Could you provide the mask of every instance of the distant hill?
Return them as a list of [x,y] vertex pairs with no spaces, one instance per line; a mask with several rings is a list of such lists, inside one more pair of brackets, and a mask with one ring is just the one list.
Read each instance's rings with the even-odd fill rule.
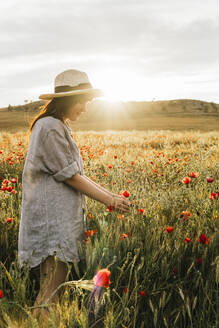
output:
[[[189,99],[163,100],[157,101],[128,101],[108,102],[97,98],[93,102],[89,103],[87,112],[82,114],[77,121],[69,123],[74,130],[124,129],[183,129],[187,128],[190,129],[219,130],[219,104],[205,101]],[[21,129],[27,129],[32,119],[41,109],[46,101],[41,100],[33,102],[27,103],[23,105],[11,106],[0,108],[0,129],[12,130]]]
[[[149,112],[152,113],[190,113],[201,114],[206,113],[219,114],[219,104],[212,102],[203,101],[199,100],[187,99],[167,100],[155,101],[131,101],[123,102],[125,101],[112,102],[112,103],[97,99],[88,105],[96,110],[101,110],[101,116],[102,114],[102,110],[107,109],[113,107],[118,114],[120,112],[120,108],[125,109],[132,114],[139,113],[142,115]],[[39,112],[40,108],[45,102],[42,100],[28,103],[23,105],[19,105],[13,106],[9,105],[8,107],[0,108],[0,110],[34,112]]]

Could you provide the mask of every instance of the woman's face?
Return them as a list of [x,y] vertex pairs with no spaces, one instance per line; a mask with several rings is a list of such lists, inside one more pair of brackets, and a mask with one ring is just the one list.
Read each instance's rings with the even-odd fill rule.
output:
[[67,113],[66,118],[70,119],[72,121],[76,121],[80,115],[84,112],[86,112],[86,106],[89,101],[87,100],[82,101],[84,102],[74,104],[68,108],[68,112]]

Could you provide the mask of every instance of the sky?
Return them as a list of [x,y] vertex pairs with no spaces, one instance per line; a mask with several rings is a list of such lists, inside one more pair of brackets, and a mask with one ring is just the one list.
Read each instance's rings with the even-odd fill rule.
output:
[[92,85],[103,90],[105,96],[99,99],[111,101],[143,101],[179,99],[195,99],[219,103],[219,0],[213,0],[122,0],[56,0],[10,0],[0,2],[0,107],[23,104],[26,102],[37,101],[40,94],[53,93],[55,76],[67,69],[76,69],[86,72]]

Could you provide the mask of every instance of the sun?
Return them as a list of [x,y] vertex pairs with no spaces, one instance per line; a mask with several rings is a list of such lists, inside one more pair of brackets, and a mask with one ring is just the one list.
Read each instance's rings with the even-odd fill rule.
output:
[[155,98],[156,100],[171,99],[171,94],[177,93],[177,89],[182,83],[178,77],[170,76],[150,76],[143,72],[136,72],[133,70],[128,68],[108,67],[95,74],[94,82],[98,85],[99,88],[103,90],[104,94],[101,98],[107,102],[114,103],[120,101],[153,101]]
[[125,70],[119,69],[121,70],[115,69],[106,69],[98,74],[95,79],[96,84],[103,90],[104,94],[103,99],[111,103],[121,101],[125,101],[134,100],[138,98],[139,90],[137,86],[140,84],[138,80],[138,76],[132,72]]

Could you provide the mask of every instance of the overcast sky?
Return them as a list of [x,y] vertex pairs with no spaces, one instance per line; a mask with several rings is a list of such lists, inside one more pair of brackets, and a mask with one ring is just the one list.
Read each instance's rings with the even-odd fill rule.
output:
[[0,3],[0,107],[23,104],[24,100],[33,101],[38,100],[40,94],[54,92],[54,76],[67,69],[78,69],[86,72],[93,86],[102,88],[109,100],[154,100],[180,99],[185,98],[219,102],[219,0],[213,0],[108,0],[56,0],[7,0]]

